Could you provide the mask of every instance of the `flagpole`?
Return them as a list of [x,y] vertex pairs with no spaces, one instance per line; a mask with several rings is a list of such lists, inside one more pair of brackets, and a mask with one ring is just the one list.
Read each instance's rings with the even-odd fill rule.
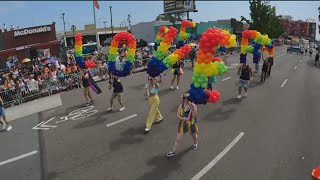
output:
[[94,0],[92,2],[93,8],[94,22],[95,28],[96,42],[99,47],[100,45],[100,43],[98,39],[99,39],[98,36],[97,31],[96,18],[95,7]]

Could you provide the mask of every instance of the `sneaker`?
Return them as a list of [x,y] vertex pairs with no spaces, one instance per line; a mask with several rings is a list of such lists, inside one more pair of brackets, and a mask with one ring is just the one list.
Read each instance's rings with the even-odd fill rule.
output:
[[239,95],[238,94],[237,99],[239,99],[243,96]]
[[157,121],[156,120],[156,124],[158,124],[164,121],[163,120],[162,118],[161,120]]
[[175,154],[175,153],[171,151],[172,152],[167,153],[166,157],[167,156],[169,158],[170,158],[176,155]]
[[196,150],[198,146],[198,143],[195,143],[193,146],[193,150]]
[[85,106],[89,106],[90,104],[91,103],[86,103]]
[[93,104],[94,102],[94,100],[91,100],[89,104]]
[[170,86],[170,89],[174,89],[173,86]]
[[178,85],[176,88],[177,89],[179,89]]
[[3,123],[2,130],[6,130],[6,125],[4,124]]
[[248,93],[244,93],[246,94],[242,97],[246,98],[248,95]]
[[145,135],[149,133],[150,131],[150,129],[146,128],[144,132]]
[[119,109],[120,112],[126,109],[124,108],[126,107],[123,107]]
[[112,111],[113,109],[114,108],[110,107],[106,110],[108,111]]
[[9,124],[6,130],[9,131],[12,129],[12,126],[10,125]]

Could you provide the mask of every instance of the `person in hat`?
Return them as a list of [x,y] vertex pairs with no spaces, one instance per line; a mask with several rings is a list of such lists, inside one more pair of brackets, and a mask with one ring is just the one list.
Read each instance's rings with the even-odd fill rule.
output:
[[[93,103],[94,101],[91,95],[89,87],[89,76],[88,72],[84,69],[81,70],[82,84],[84,88],[84,96],[86,100],[86,104],[85,105],[87,106]],[[90,103],[89,101],[90,98]]]
[[184,134],[188,132],[189,132],[191,136],[192,136],[194,141],[193,146],[192,145],[193,150],[196,150],[198,146],[198,136],[197,115],[197,107],[194,103],[190,101],[190,94],[186,92],[183,96],[183,101],[179,106],[177,113],[177,116],[179,120],[178,132],[174,145],[172,149],[173,150],[168,153],[167,154],[168,159],[169,158],[174,156],[177,148],[178,146],[181,142]]
[[116,97],[117,98],[121,107],[119,110],[119,111],[123,111],[125,108],[123,104],[122,98],[123,94],[123,86],[119,78],[120,77],[114,76],[113,75],[112,80],[113,81],[109,80],[109,88],[110,90],[113,86],[113,92],[111,96],[110,103],[110,107],[106,110],[108,111],[112,111],[113,109],[113,101]]

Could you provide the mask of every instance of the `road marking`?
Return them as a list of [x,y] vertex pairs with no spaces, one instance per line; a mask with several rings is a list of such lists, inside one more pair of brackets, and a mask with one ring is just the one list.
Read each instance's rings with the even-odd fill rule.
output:
[[297,67],[296,65],[294,68],[294,71]]
[[276,56],[276,58],[280,57],[287,54],[288,53],[286,53]]
[[225,149],[221,152],[206,166],[198,173],[190,180],[198,180],[204,175],[216,164],[230,151],[243,136],[246,133],[241,132]]
[[133,115],[127,117],[116,121],[108,124],[107,123],[106,127],[110,127],[119,123],[126,121],[135,117],[137,117],[137,114],[133,114]]
[[231,66],[227,66],[228,69],[232,69],[237,67]]
[[231,78],[232,77],[228,77],[223,79],[220,81],[225,81]]
[[301,58],[300,61],[301,62],[302,62]]
[[284,87],[284,86],[288,80],[287,78],[283,83],[282,82],[281,88]]
[[46,121],[43,121],[32,128],[32,129],[37,130],[48,130],[48,129],[57,127],[58,126],[48,125],[45,124],[51,121],[52,120],[56,118],[54,117]]
[[9,159],[5,161],[0,162],[0,166],[13,162],[27,157],[35,154],[39,152],[36,150],[31,152],[15,157],[10,159]]

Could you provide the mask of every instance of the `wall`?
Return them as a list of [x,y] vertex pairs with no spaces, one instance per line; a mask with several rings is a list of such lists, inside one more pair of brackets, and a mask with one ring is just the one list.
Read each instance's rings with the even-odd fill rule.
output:
[[33,29],[45,26],[49,26],[51,29],[51,30],[47,32],[43,32],[25,35],[14,37],[14,32],[16,31],[12,31],[4,32],[4,39],[5,49],[9,49],[38,43],[42,43],[56,40],[56,33],[55,26],[54,24],[50,24],[48,25],[36,26],[34,27],[21,29],[17,31],[22,31],[26,29]]
[[154,22],[142,22],[131,26],[130,29],[132,33],[135,37],[137,39],[142,39],[146,41],[148,43],[154,42],[156,37],[154,33]]

